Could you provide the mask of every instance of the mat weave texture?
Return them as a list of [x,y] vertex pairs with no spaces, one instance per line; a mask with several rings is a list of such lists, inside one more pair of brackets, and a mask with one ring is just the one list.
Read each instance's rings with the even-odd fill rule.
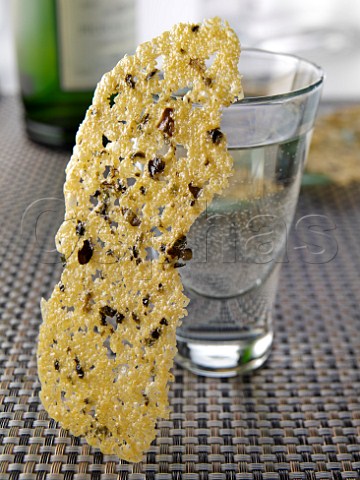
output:
[[36,367],[36,340],[40,323],[39,299],[48,295],[59,276],[61,265],[54,247],[53,237],[63,217],[62,187],[68,154],[49,150],[26,140],[22,130],[19,107],[15,99],[0,100],[0,435],[0,479],[49,480],[95,479],[100,480],[181,480],[350,479],[360,479],[360,309],[359,305],[360,237],[360,187],[310,187],[302,192],[296,219],[315,214],[327,232],[315,234],[305,228],[310,217],[300,221],[303,230],[289,232],[287,261],[282,268],[279,292],[274,313],[276,335],[273,352],[266,365],[254,374],[234,379],[213,379],[198,377],[177,367],[170,393],[171,415],[169,421],[159,421],[156,439],[141,463],[132,465],[101,453],[59,427],[45,412],[39,400],[39,384]]

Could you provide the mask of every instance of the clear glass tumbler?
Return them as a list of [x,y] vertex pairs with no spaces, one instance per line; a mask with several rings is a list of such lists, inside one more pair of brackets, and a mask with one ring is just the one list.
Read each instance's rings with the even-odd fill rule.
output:
[[305,162],[321,93],[323,73],[319,67],[305,60],[289,55],[249,49],[242,52],[239,67],[242,74],[245,98],[224,111],[221,128],[227,136],[229,150],[234,160],[234,173],[225,192],[214,200],[192,226],[188,236],[188,244],[193,252],[193,259],[180,271],[186,294],[190,299],[188,312],[177,332],[178,353],[176,362],[196,373],[216,377],[232,376],[260,367],[269,356],[273,340],[273,325],[271,312],[276,293],[280,266],[284,255],[288,231],[294,216]]

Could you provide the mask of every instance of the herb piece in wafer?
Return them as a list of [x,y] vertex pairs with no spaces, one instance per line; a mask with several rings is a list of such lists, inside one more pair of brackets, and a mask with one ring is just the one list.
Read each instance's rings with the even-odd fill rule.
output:
[[38,370],[42,386],[41,399],[49,414],[75,435],[84,435],[89,443],[100,448],[103,453],[116,454],[127,461],[139,461],[156,434],[156,420],[169,415],[168,392],[176,346],[175,328],[186,313],[188,299],[184,296],[178,268],[191,258],[191,251],[186,245],[186,236],[190,226],[214,196],[223,190],[232,171],[232,159],[227,150],[226,137],[220,130],[221,110],[241,95],[240,77],[237,68],[240,50],[238,39],[230,27],[219,19],[212,19],[198,25],[180,24],[151,41],[139,46],[135,55],[123,58],[112,71],[104,75],[95,92],[93,102],[77,135],[75,148],[68,166],[65,187],[66,214],[57,236],[57,248],[67,261],[60,280],[48,301],[42,300],[43,323],[41,327],[38,351]]

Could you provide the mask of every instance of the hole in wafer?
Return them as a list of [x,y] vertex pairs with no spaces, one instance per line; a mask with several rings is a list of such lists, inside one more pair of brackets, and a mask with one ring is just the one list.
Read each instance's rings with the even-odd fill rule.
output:
[[100,248],[104,248],[105,247],[105,243],[99,236],[97,239],[97,242],[100,246]]
[[154,248],[150,247],[145,247],[146,255],[145,261],[151,261],[156,260],[159,256],[159,252],[157,252]]
[[101,279],[99,280],[103,279],[102,272],[102,270],[98,270],[98,268],[95,273],[96,274],[91,275],[93,283],[94,282],[96,281],[94,280]]
[[127,178],[127,183],[128,187],[132,187],[136,182],[137,181],[136,178],[130,177],[132,178]]
[[128,347],[133,348],[133,344],[129,341],[126,339],[122,339],[122,344],[126,347]]
[[105,168],[105,171],[104,169],[103,174],[104,178],[107,178],[111,170],[111,168],[108,164]]
[[151,231],[154,235],[154,237],[158,237],[163,235],[163,234],[157,227],[153,227],[151,230]]
[[214,54],[211,54],[209,58],[205,60],[205,64],[207,69],[208,69],[213,65],[215,60],[217,56],[217,53],[212,53]]
[[107,337],[105,341],[103,342],[103,346],[106,348],[107,352],[107,356],[109,359],[113,359],[116,358],[116,353],[111,349],[110,344],[110,337]]
[[116,98],[119,94],[119,92],[115,92],[113,93],[108,97],[110,109],[111,108],[115,105],[115,100]]
[[90,198],[90,203],[95,207],[97,206],[99,202],[98,197],[97,195],[91,195]]

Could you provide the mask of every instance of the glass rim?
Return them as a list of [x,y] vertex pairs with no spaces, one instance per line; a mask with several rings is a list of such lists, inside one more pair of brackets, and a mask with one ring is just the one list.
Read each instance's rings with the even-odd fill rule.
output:
[[240,74],[244,77],[246,73],[241,72],[241,55],[244,53],[254,53],[265,54],[273,57],[277,56],[280,57],[289,58],[295,60],[313,67],[314,71],[318,73],[316,80],[306,86],[282,93],[277,93],[272,95],[248,96],[234,102],[231,106],[239,106],[243,104],[255,104],[266,103],[276,101],[283,101],[306,94],[320,87],[323,83],[325,76],[323,69],[318,65],[316,63],[294,54],[278,52],[274,51],[251,47],[243,47],[241,51],[239,63],[240,67]]

